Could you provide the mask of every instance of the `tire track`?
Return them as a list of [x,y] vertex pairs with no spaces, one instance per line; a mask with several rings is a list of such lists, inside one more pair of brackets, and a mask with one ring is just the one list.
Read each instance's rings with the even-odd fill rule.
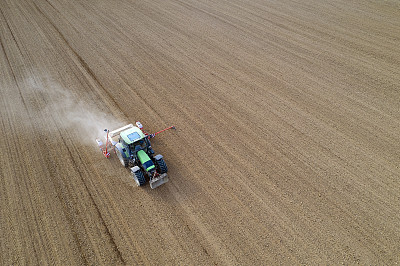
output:
[[[107,224],[104,219],[102,214],[85,180],[79,169],[80,169],[79,165],[75,160],[75,158],[64,138],[63,138],[61,134],[62,143],[63,142],[67,150],[75,169],[78,169],[79,176],[89,196],[92,203],[95,208],[97,214],[101,221],[101,223],[104,227],[107,235],[114,251],[116,252],[117,256],[121,263],[125,264],[124,258],[119,250],[114,238],[109,229]],[[75,149],[75,153],[77,157],[78,156],[80,162],[82,163],[82,160],[78,152]]]
[[[40,9],[35,2],[32,2],[36,9],[49,23],[58,34],[73,54],[78,60],[80,64],[89,76],[107,95],[109,100],[110,98],[113,104],[118,107],[118,104],[114,101],[112,99],[108,93],[103,87],[87,64],[77,52],[73,49],[69,43],[62,34],[55,26],[45,14]],[[90,200],[96,211],[97,215],[100,219],[101,223],[105,229],[105,232],[108,237],[112,247],[111,247],[115,252],[120,262],[119,263],[125,264],[124,258],[119,250],[106,222],[103,217],[99,207],[96,202],[80,170],[78,170],[79,177],[85,189],[89,196]],[[80,168],[74,157],[61,132],[60,133],[61,139],[68,152],[70,158],[73,165],[76,170]],[[82,255],[85,259],[86,263],[90,263],[87,257],[86,259],[82,248],[82,244],[78,237],[78,244],[82,253]],[[75,152],[81,162],[80,154],[75,151]],[[70,213],[71,209],[67,211]]]
[[[8,56],[5,48],[3,44],[2,38],[0,38],[0,45],[5,56],[8,66],[10,70],[15,83],[18,89],[20,97],[25,109],[28,111],[27,106],[25,102],[24,98],[21,92],[21,88],[18,85],[18,83],[14,72],[13,67]],[[12,35],[13,40],[15,44],[18,48],[20,54],[22,55],[21,50],[9,25],[7,22],[7,20],[3,13],[0,6],[0,12],[6,24],[10,34]],[[5,36],[5,34],[1,34],[4,36]]]
[[[92,70],[91,69],[85,61],[72,47],[65,37],[49,18],[49,17],[45,15],[41,9],[39,8],[35,2],[33,2],[33,6],[34,5],[36,10],[41,14],[43,18],[45,18],[52,27],[58,34],[59,36],[64,42],[72,53],[72,58],[77,58],[79,63],[77,64],[79,65],[84,69],[89,76],[89,80],[90,78],[96,85],[95,87],[101,88],[102,92],[106,94],[107,95],[106,100],[107,102],[111,102],[112,106],[116,106],[122,113],[124,111],[123,110],[119,105],[113,98],[111,94],[107,91],[96,77]],[[61,13],[56,9],[54,7],[51,3],[46,0],[46,1],[57,13],[61,15]],[[103,94],[101,93],[96,93],[102,98],[104,98]]]

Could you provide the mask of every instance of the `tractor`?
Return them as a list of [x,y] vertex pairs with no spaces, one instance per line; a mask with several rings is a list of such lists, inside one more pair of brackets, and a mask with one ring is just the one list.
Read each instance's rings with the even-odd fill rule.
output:
[[107,133],[106,138],[106,142],[105,146],[100,139],[95,139],[103,155],[107,158],[111,157],[109,151],[113,150],[124,167],[129,168],[137,185],[142,187],[146,182],[146,177],[149,181],[150,187],[153,189],[169,181],[167,174],[168,168],[161,154],[154,155],[155,153],[152,148],[150,141],[150,139],[160,133],[170,129],[175,129],[175,125],[150,135],[144,131],[141,123],[137,121],[135,126],[130,124],[112,131],[104,130]]

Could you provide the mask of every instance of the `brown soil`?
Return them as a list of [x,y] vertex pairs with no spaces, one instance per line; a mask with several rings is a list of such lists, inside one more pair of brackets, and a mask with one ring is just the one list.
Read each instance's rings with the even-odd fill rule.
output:
[[[200,0],[89,0],[85,1],[39,0],[1,0],[0,5],[0,119],[0,264],[92,264],[196,264],[264,265],[273,264],[394,264],[400,262],[400,10],[398,0],[369,0],[363,1],[333,0],[286,1]],[[137,187],[129,173],[114,156],[108,160],[104,158],[93,141],[84,141],[86,134],[80,126],[68,126],[70,106],[65,110],[57,107],[72,99],[73,110],[86,116],[91,109],[127,123],[139,120],[151,133],[175,123],[177,130],[161,134],[152,142],[155,150],[163,155],[169,167],[170,182],[154,190]]]

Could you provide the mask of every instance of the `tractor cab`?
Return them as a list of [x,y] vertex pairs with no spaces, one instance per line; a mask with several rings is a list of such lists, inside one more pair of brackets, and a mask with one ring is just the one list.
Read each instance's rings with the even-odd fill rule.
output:
[[131,146],[131,144],[135,144],[135,145],[146,137],[145,135],[139,128],[135,127],[132,127],[128,129],[121,132],[120,135],[120,140],[124,141],[126,145]]
[[150,162],[146,164],[150,164],[154,151],[152,150],[150,142],[148,138],[140,129],[136,127],[132,127],[120,133],[120,142],[125,148],[128,152],[130,158],[135,159],[139,159],[143,165],[146,161],[147,163],[150,159]]

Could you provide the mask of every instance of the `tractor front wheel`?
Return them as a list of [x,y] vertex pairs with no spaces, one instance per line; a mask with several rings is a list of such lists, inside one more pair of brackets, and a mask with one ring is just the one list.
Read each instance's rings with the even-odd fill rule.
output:
[[160,169],[160,174],[162,174],[167,173],[168,169],[166,164],[164,160],[162,158],[157,160],[156,161]]
[[139,170],[133,173],[133,177],[138,186],[143,186],[146,182],[144,175],[142,171],[143,170]]

